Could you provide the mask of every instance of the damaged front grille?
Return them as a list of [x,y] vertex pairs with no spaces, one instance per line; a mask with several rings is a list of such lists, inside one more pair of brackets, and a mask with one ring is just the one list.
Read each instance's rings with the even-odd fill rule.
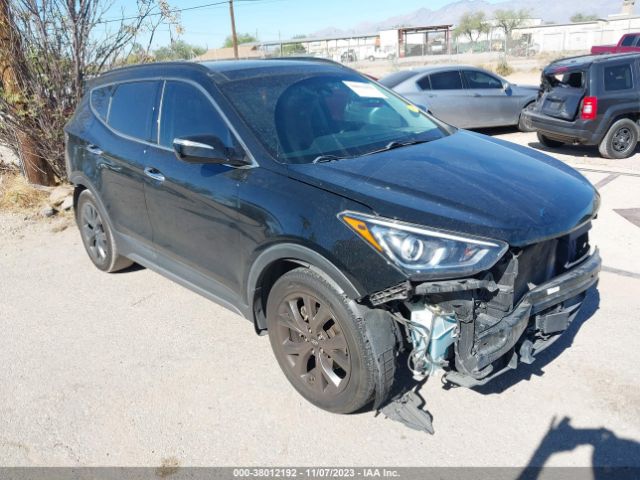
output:
[[524,295],[537,286],[546,282],[572,268],[589,254],[590,247],[588,239],[588,232],[591,226],[587,224],[580,228],[562,237],[548,240],[519,249],[512,249],[491,271],[494,280],[498,285],[498,292],[485,296],[486,314],[492,317],[501,318],[515,307]]
[[[598,254],[591,256],[588,235],[590,224],[586,225],[566,235],[520,248],[511,248],[493,268],[474,278],[427,282],[414,286],[409,293],[398,286],[381,293],[376,300],[407,294],[410,300],[411,322],[426,326],[429,332],[430,345],[424,365],[447,364],[456,368],[447,374],[458,384],[480,384],[511,364],[517,349],[521,362],[532,361],[532,356],[540,349],[538,343],[544,343],[554,334],[564,330],[579,308],[586,291],[597,279],[600,261]],[[451,317],[458,324],[452,329],[439,328],[448,325],[441,320]]]

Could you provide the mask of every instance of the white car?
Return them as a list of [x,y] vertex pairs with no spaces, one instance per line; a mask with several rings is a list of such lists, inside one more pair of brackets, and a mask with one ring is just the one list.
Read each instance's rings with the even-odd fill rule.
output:
[[396,56],[395,52],[378,49],[376,49],[369,52],[366,57],[369,61],[382,60],[393,60]]

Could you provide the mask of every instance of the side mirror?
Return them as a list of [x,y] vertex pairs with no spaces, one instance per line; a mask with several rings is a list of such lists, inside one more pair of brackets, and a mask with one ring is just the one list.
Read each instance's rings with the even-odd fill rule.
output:
[[511,85],[508,81],[504,81],[503,84],[503,89],[507,94],[511,93],[512,89]]
[[201,164],[223,164],[235,166],[242,166],[248,163],[232,148],[226,147],[219,137],[207,135],[196,136],[182,137],[174,139],[173,144],[173,148],[177,158],[188,163]]

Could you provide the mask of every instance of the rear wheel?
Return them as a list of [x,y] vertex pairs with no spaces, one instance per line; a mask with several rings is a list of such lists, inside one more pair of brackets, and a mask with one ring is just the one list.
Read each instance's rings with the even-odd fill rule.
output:
[[548,137],[538,132],[537,136],[539,141],[543,146],[551,148],[558,148],[563,146],[564,142],[559,141],[551,139]]
[[599,146],[599,152],[603,157],[611,159],[622,159],[630,157],[634,154],[638,140],[638,128],[636,124],[633,120],[625,118],[617,121],[612,125]]
[[126,268],[134,263],[126,258],[118,255],[112,232],[106,220],[106,214],[100,209],[96,200],[92,193],[88,190],[84,190],[79,195],[76,208],[76,221],[79,228],[84,246],[91,260],[95,266],[101,270],[108,272],[114,272]]
[[518,125],[518,129],[522,132],[531,132],[535,131],[535,129],[528,127],[524,121],[524,113],[532,110],[535,105],[535,102],[531,102],[523,108],[522,112],[520,113]]
[[[359,307],[347,298],[333,283],[320,274],[308,268],[298,268],[285,274],[275,283],[270,292],[267,304],[267,323],[271,345],[277,360],[287,379],[302,396],[318,407],[336,413],[349,413],[359,410],[372,400],[376,389],[377,370],[374,353],[367,336],[367,327]],[[385,391],[391,385],[384,385]]]

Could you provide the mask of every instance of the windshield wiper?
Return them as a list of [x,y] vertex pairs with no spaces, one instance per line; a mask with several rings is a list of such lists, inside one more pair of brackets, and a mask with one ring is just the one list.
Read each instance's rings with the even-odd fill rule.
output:
[[322,163],[326,163],[334,161],[336,161],[344,159],[351,158],[352,157],[342,157],[334,155],[321,155],[317,157],[312,161],[313,164]]
[[362,156],[370,155],[379,153],[395,149],[418,144],[427,143],[432,140],[413,140],[404,142],[392,141],[388,143],[388,144],[381,148],[364,154]]

